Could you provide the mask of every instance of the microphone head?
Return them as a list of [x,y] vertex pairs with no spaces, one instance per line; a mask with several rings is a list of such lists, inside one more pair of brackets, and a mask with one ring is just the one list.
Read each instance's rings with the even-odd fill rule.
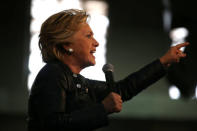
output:
[[102,69],[104,73],[109,71],[113,72],[114,70],[113,65],[108,63],[109,64],[105,64]]

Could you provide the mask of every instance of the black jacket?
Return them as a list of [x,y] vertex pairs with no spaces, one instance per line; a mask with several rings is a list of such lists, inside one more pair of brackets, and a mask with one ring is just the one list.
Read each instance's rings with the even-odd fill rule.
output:
[[[98,81],[87,79],[82,76],[78,74],[73,74],[69,68],[64,64],[59,61],[52,61],[54,62],[47,63],[40,71],[37,76],[31,89],[28,105],[28,131],[71,131],[75,130],[86,131],[93,130],[104,126],[108,124],[107,114],[101,101],[109,94],[110,90],[108,90],[105,82]],[[166,72],[163,66],[158,59],[149,64],[140,70],[130,75],[124,79],[115,83],[114,93],[115,92],[121,95],[123,102],[130,99],[148,86],[161,78]]]

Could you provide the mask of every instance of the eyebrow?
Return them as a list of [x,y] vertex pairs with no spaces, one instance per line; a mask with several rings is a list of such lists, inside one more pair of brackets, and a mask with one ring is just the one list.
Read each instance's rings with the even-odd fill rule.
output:
[[87,35],[88,34],[94,35],[93,31],[86,31]]

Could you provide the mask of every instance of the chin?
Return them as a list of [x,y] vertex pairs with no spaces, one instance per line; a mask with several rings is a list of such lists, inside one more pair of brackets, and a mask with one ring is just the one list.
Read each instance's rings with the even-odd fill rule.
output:
[[95,59],[92,63],[93,67],[96,63],[96,62]]
[[94,66],[96,63],[94,59],[93,61],[91,61],[89,62],[89,66]]
[[94,66],[96,63],[97,62],[91,62],[90,66]]
[[91,66],[93,66],[97,63],[94,61],[90,61],[86,63],[83,67],[85,68]]

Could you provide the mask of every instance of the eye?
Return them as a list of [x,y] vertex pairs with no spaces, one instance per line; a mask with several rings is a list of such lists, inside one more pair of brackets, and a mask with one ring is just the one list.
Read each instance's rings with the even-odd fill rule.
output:
[[92,36],[92,34],[85,35],[89,38],[93,37]]

